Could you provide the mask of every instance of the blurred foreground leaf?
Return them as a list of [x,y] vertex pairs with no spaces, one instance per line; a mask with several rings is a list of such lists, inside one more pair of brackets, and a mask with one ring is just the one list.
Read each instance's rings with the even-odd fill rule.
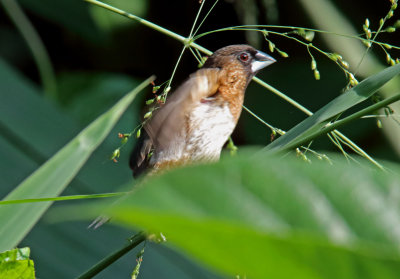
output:
[[29,259],[30,253],[30,249],[27,247],[24,248],[16,249],[6,251],[0,254],[0,278],[15,279],[35,279],[35,274],[34,265],[33,261]]
[[[372,171],[361,166],[348,164],[343,158],[333,158],[334,165],[319,161],[308,164],[297,158],[288,157],[283,159],[259,157],[253,157],[222,160],[219,164],[190,167],[169,172],[164,175],[146,178],[142,185],[110,209],[114,222],[134,228],[142,228],[163,233],[171,245],[218,271],[232,275],[239,274],[252,278],[396,278],[400,272],[400,175],[400,166],[388,164],[395,173],[390,174],[378,171]],[[77,207],[70,210],[61,209],[56,217],[82,218],[82,208]],[[100,210],[95,206],[94,214]]]
[[[11,200],[33,198],[53,197],[59,195],[74,177],[92,153],[105,138],[116,123],[122,114],[133,100],[138,92],[142,90],[151,80],[147,80],[129,93],[110,109],[94,121],[44,164],[3,199],[6,200]],[[13,248],[18,244],[36,223],[52,202],[41,203],[4,205],[0,207],[0,251]]]

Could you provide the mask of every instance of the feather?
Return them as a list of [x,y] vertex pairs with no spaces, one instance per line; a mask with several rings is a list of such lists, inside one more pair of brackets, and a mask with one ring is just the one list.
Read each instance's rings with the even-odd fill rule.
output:
[[176,142],[183,137],[182,133],[184,132],[185,121],[185,117],[190,110],[204,98],[211,96],[216,92],[219,86],[218,80],[220,70],[215,68],[203,69],[199,70],[190,76],[188,80],[181,85],[169,98],[164,106],[157,110],[150,121],[144,127],[158,152],[159,151],[167,149],[172,145],[177,144]]
[[135,178],[151,167],[154,172],[196,161],[213,161],[219,158],[223,145],[235,127],[241,112],[245,91],[252,77],[261,69],[276,61],[273,58],[247,45],[232,45],[220,49],[207,59],[202,68],[190,75],[188,79],[169,97],[164,105],[153,111],[153,115],[144,126],[144,132],[142,137],[138,142],[131,156],[130,164]]
[[133,171],[133,176],[136,178],[142,174],[148,167],[149,163],[149,155],[152,149],[153,149],[153,145],[152,141],[145,130],[142,134],[141,136],[138,140],[131,154],[129,163],[130,167]]

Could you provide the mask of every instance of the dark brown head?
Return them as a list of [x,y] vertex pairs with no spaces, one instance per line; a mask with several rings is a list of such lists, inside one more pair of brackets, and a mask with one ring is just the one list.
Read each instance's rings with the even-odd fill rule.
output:
[[260,51],[259,51],[248,45],[229,45],[231,46],[224,47],[214,52],[214,54],[207,59],[202,68],[220,68],[222,69],[230,65],[240,66],[246,74],[247,72],[248,78],[252,78],[258,71],[267,66],[277,61],[270,56]]

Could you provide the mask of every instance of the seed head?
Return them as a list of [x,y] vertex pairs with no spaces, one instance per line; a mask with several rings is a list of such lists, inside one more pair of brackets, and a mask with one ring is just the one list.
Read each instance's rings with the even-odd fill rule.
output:
[[369,19],[367,17],[365,20],[365,27],[368,29],[370,25]]
[[314,71],[314,76],[316,80],[320,80],[320,73],[316,68]]
[[274,52],[275,46],[275,44],[270,41],[269,42],[269,48],[270,52]]
[[316,59],[312,59],[311,64],[311,70],[315,70],[317,68],[317,64],[315,60]]

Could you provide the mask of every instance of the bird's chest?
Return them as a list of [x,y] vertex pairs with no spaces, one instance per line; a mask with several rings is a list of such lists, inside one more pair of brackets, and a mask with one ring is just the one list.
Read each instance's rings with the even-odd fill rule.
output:
[[186,146],[184,150],[184,156],[190,158],[190,160],[218,160],[223,146],[233,131],[236,123],[227,103],[225,104],[217,104],[210,102],[204,102],[196,106],[187,117],[188,123],[186,138]]

